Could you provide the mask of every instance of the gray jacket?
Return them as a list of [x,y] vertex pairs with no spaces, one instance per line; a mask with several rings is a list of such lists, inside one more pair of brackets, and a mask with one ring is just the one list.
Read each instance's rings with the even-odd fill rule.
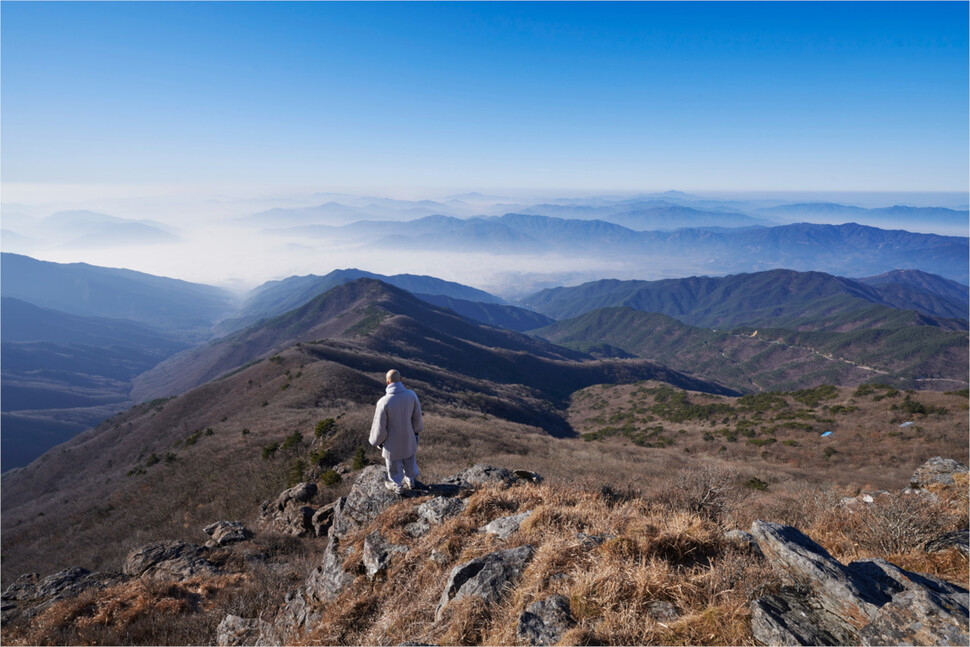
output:
[[386,387],[386,395],[379,400],[377,404],[369,439],[370,444],[376,447],[383,444],[382,454],[385,459],[400,460],[416,455],[417,443],[416,435],[423,431],[423,422],[419,400],[414,392],[405,388],[401,382],[394,382]]

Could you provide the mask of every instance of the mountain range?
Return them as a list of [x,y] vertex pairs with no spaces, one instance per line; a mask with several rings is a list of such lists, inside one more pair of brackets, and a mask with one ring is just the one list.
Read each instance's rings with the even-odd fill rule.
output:
[[[266,282],[241,301],[216,288],[126,271],[80,264],[61,265],[4,253],[2,322],[4,470],[24,464],[57,443],[136,402],[185,392],[297,343],[321,342],[317,351],[344,365],[363,352],[416,358],[457,375],[545,390],[557,403],[592,373],[607,381],[618,375],[669,369],[678,380],[695,379],[707,387],[744,391],[806,387],[823,383],[856,384],[877,379],[912,388],[955,388],[966,381],[966,330],[970,299],[967,286],[919,270],[899,270],[860,279],[786,270],[656,281],[600,281],[537,292],[515,306],[481,290],[428,276],[388,276],[352,269]],[[495,222],[512,222],[550,240],[561,222],[534,216],[502,217]],[[362,280],[372,291],[351,297],[337,288]],[[618,225],[586,221],[603,236],[623,231]],[[535,419],[522,404],[515,420]],[[549,383],[548,374],[562,375],[562,384]],[[647,370],[636,361],[657,363]]]
[[[881,317],[905,317],[931,325],[965,330],[970,300],[966,286],[921,272],[899,272],[867,279],[855,280],[819,272],[798,272],[790,270],[773,270],[763,272],[716,277],[703,276],[655,281],[602,280],[571,287],[548,289],[523,298],[523,304],[556,319],[571,318],[601,307],[627,306],[639,310],[666,314],[688,324],[713,328],[729,328],[743,325],[842,330],[870,325]],[[900,315],[910,309],[917,314]]]
[[841,275],[873,275],[900,269],[918,269],[964,283],[970,282],[968,238],[883,229],[857,224],[826,225],[802,223],[771,227],[715,228],[681,228],[671,231],[639,231],[604,220],[566,219],[535,215],[509,213],[501,216],[461,218],[437,215],[406,221],[361,221],[340,227],[318,225],[266,229],[265,234],[281,237],[298,237],[365,249],[424,252],[463,252],[504,256],[525,254],[539,257],[550,255],[572,257],[579,265],[587,259],[622,260],[631,271],[654,272],[677,266],[681,273],[718,274],[749,272],[783,267],[801,271],[821,271]]

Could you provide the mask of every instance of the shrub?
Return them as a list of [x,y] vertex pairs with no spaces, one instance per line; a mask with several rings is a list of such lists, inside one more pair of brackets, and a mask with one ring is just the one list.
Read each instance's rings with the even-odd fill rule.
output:
[[358,447],[354,455],[352,465],[354,470],[358,470],[362,469],[368,465],[368,461],[365,455],[365,451],[364,447]]
[[322,473],[320,479],[323,484],[328,487],[334,487],[342,481],[341,475],[333,469],[329,469]]
[[152,466],[160,462],[159,457],[153,452],[148,458],[145,463],[145,466],[148,467]]
[[319,438],[329,434],[332,430],[336,422],[334,418],[326,418],[326,419],[319,421],[316,425],[314,432],[316,437]]
[[287,487],[292,487],[304,481],[304,479],[306,464],[302,459],[296,459],[289,465],[287,475]]
[[311,465],[321,465],[325,463],[329,458],[329,452],[325,449],[320,449],[310,453],[310,457],[309,455]]
[[273,457],[279,448],[280,447],[279,443],[275,442],[262,447],[262,459],[266,460]]
[[949,518],[944,509],[938,504],[930,502],[923,496],[898,493],[877,498],[875,502],[862,508],[847,522],[846,534],[862,547],[883,554],[890,554],[919,549],[929,540],[939,535]]
[[823,454],[826,458],[830,458],[837,453],[838,453],[837,450],[832,447],[827,447],[823,450]]
[[764,491],[768,489],[768,484],[760,479],[756,477],[752,477],[743,483],[745,488],[761,491]]
[[302,435],[299,431],[295,431],[287,436],[279,447],[282,450],[289,450],[298,447],[302,442]]
[[659,497],[661,502],[672,508],[693,512],[713,520],[719,519],[724,513],[737,490],[738,474],[734,470],[718,466],[706,466],[699,469],[684,471],[673,485],[662,492]]
[[746,443],[757,446],[764,446],[772,444],[778,441],[774,438],[767,438],[749,438]]

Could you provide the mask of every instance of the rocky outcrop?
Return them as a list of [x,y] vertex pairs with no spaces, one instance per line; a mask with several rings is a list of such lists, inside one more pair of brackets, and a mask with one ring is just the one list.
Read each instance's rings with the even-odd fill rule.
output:
[[750,531],[769,563],[792,583],[778,594],[761,598],[752,603],[752,629],[756,639],[765,644],[798,645],[875,644],[917,644],[966,645],[970,640],[968,625],[968,591],[930,576],[908,572],[882,560],[864,560],[844,565],[833,558],[821,547],[795,528],[756,520]]
[[343,566],[345,556],[339,549],[339,540],[332,534],[324,553],[323,562],[310,573],[305,585],[305,593],[312,600],[318,602],[326,602],[336,597],[353,579],[352,575],[344,571]]
[[339,539],[369,523],[388,507],[400,501],[400,497],[387,489],[383,483],[387,480],[385,468],[381,466],[368,466],[362,470],[348,495],[339,499],[335,504],[331,535]]
[[442,481],[446,485],[453,485],[463,489],[472,489],[489,485],[496,485],[509,488],[518,479],[513,472],[507,469],[480,464],[476,464]]
[[953,459],[937,456],[929,459],[915,471],[911,478],[911,483],[915,486],[924,488],[932,484],[955,485],[954,476],[958,474],[968,474],[968,466]]
[[469,596],[478,597],[490,604],[498,601],[504,594],[520,577],[535,551],[534,546],[527,545],[496,552],[471,560],[452,569],[436,610],[436,621],[440,621],[445,607],[451,602]]
[[429,531],[432,525],[441,524],[447,519],[460,514],[465,508],[465,502],[458,497],[438,496],[419,505],[417,509],[418,519],[405,527],[405,531],[412,537],[421,537]]
[[92,572],[79,566],[75,566],[42,578],[36,573],[22,575],[3,592],[0,607],[2,614],[0,624],[4,625],[20,616],[32,617],[57,601],[76,596],[85,591],[103,588],[126,581],[129,577],[119,574]]
[[558,643],[563,633],[575,624],[571,611],[568,598],[561,595],[554,595],[543,600],[532,603],[519,617],[517,632],[517,638],[531,645],[554,645]]
[[223,546],[247,540],[253,536],[251,531],[244,526],[242,522],[236,521],[219,521],[203,528],[203,532],[211,537],[215,545],[219,546]]
[[390,543],[376,530],[365,537],[363,548],[362,559],[368,578],[372,578],[387,568],[394,554],[406,552],[407,547]]
[[150,544],[134,550],[127,556],[123,568],[125,574],[135,577],[149,577],[155,579],[170,579],[181,580],[198,575],[206,575],[218,573],[219,569],[204,557],[204,549],[198,545],[176,540]]
[[320,508],[314,513],[311,519],[311,523],[316,537],[322,537],[328,534],[333,522],[335,503],[331,503]]
[[501,539],[505,539],[517,532],[523,521],[533,514],[531,510],[516,515],[498,518],[478,529],[481,532],[494,535]]
[[314,528],[313,519],[316,509],[307,505],[317,493],[317,486],[313,483],[301,483],[284,491],[274,500],[264,502],[260,507],[258,522],[263,529],[296,536],[315,536],[316,532]]

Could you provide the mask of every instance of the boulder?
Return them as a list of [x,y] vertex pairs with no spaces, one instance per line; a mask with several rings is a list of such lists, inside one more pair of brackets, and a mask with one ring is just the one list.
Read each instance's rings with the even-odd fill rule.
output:
[[494,520],[477,530],[494,535],[501,539],[505,539],[517,532],[522,522],[532,514],[531,510],[516,515],[499,518]]
[[264,502],[260,507],[258,522],[265,529],[296,536],[313,536],[315,532],[312,520],[316,510],[307,505],[317,493],[317,486],[313,483],[301,483],[284,491],[274,500]]
[[387,489],[384,483],[387,479],[385,468],[381,466],[368,466],[362,470],[347,496],[339,498],[334,507],[333,525],[330,532],[339,539],[370,522],[388,507],[400,501],[400,497]]
[[462,489],[473,489],[487,485],[498,485],[504,487],[509,487],[517,480],[513,472],[507,469],[481,464],[477,464],[443,480],[443,484],[456,486]]
[[498,601],[504,594],[507,589],[517,582],[535,552],[535,548],[529,544],[519,547],[496,552],[471,560],[452,569],[436,610],[436,622],[441,620],[444,608],[451,601],[470,596],[479,597],[489,604]]
[[531,645],[554,645],[558,643],[563,633],[576,623],[571,613],[568,597],[560,595],[554,595],[543,600],[532,603],[519,617],[517,632],[517,638]]
[[405,527],[405,532],[414,537],[424,536],[430,529],[431,525],[443,523],[447,519],[460,514],[465,508],[465,501],[459,498],[446,496],[438,496],[419,505],[417,511],[419,519]]
[[739,529],[734,529],[724,533],[723,538],[727,543],[743,550],[747,550],[759,555],[761,554],[756,539],[749,533]]
[[203,528],[203,532],[212,537],[217,546],[222,546],[247,540],[253,536],[251,531],[244,526],[242,522],[236,521],[219,521]]
[[338,548],[339,540],[331,533],[321,565],[315,568],[308,577],[305,587],[306,595],[312,600],[318,602],[326,602],[336,597],[354,579],[352,574],[345,572],[343,568],[344,555]]
[[150,577],[154,579],[169,579],[182,580],[199,574],[214,574],[219,572],[217,567],[204,558],[204,550],[201,546],[181,541],[168,541],[146,545],[132,551],[126,558],[123,568],[125,574],[135,577]]
[[878,644],[915,644],[966,645],[970,640],[968,626],[970,595],[967,590],[930,576],[908,572],[882,560],[863,560],[844,565],[833,558],[822,548],[795,528],[756,520],[752,526],[751,533],[771,565],[795,585],[783,588],[779,594],[760,598],[752,603],[752,631],[758,641],[767,644],[795,645]]
[[968,466],[951,459],[937,456],[929,459],[915,471],[911,478],[911,483],[923,488],[931,484],[955,485],[954,475],[962,473],[968,473]]
[[389,543],[377,530],[367,535],[364,542],[362,560],[367,574],[369,578],[373,578],[376,574],[386,569],[390,562],[393,554],[407,552],[406,547]]

